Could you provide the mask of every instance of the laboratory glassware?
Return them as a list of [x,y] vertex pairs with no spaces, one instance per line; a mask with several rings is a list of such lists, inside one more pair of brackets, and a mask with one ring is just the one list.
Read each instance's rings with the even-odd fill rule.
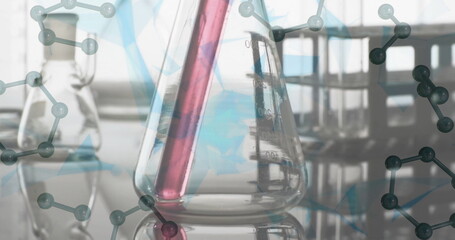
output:
[[[207,221],[196,222],[189,219],[180,219],[179,224],[179,233],[171,240],[191,240],[208,239],[229,240],[233,239],[244,240],[254,240],[258,239],[263,240],[305,240],[304,229],[300,223],[295,217],[288,213],[271,216],[264,218],[257,218],[246,221],[235,221],[220,223],[214,223]],[[152,214],[143,219],[137,228],[134,240],[166,240],[161,233],[161,223]]]
[[[88,86],[93,79],[95,71],[95,55],[87,56],[87,68],[84,74],[75,60],[75,48],[72,46],[55,43],[44,47],[45,60],[41,73],[41,78],[37,74],[29,91],[20,123],[18,133],[18,144],[20,149],[25,151],[39,148],[40,144],[50,142],[54,145],[52,154],[26,154],[19,159],[18,172],[22,194],[25,198],[32,222],[33,232],[39,239],[47,240],[60,239],[92,239],[86,229],[89,219],[83,220],[75,218],[76,207],[83,205],[91,209],[94,203],[100,162],[96,156],[96,151],[101,145],[98,123],[98,116],[92,94]],[[45,27],[55,32],[57,36],[70,42],[75,41],[78,16],[74,14],[59,13],[46,15],[44,22]],[[43,194],[51,194],[57,204],[62,204],[70,207],[63,209],[54,206],[48,209],[39,207],[38,198]],[[65,109],[61,108],[56,113],[54,106],[64,103]]]
[[[2,186],[0,192],[0,212],[2,212],[2,216],[0,216],[0,236],[5,239],[29,239],[30,235],[29,231],[24,231],[29,229],[31,223],[28,221],[28,211],[24,208],[25,204],[24,200],[21,195],[17,190],[17,177],[10,173],[14,173],[15,165],[9,166],[3,165],[0,169],[0,176],[2,176]],[[4,146],[8,146],[10,148],[17,148],[17,131],[20,119],[21,111],[17,109],[7,109],[0,109],[0,141]],[[23,97],[16,95],[14,99],[19,102]],[[13,177],[7,177],[9,176],[15,176]]]
[[[89,219],[80,221],[75,216],[76,208],[82,205],[87,206],[92,211],[95,200],[95,196],[101,165],[99,160],[94,153],[84,152],[79,152],[67,154],[60,151],[52,157],[45,160],[36,155],[23,158],[18,162],[18,174],[20,181],[21,191],[24,197],[31,221],[33,233],[39,240],[80,239],[84,239],[88,240],[92,239],[91,235],[86,231],[88,225]],[[38,199],[43,194],[50,194],[56,203],[65,205],[73,209],[69,211],[53,207],[46,209],[39,206]]]
[[300,144],[284,81],[281,77],[281,69],[271,28],[267,20],[264,4],[261,0],[240,1],[218,0],[181,0],[162,69],[174,68],[173,72],[163,71],[160,76],[150,112],[134,179],[138,195],[148,194],[156,198],[156,206],[165,215],[200,217],[234,216],[247,218],[285,210],[297,204],[306,190],[306,171]]
[[[60,148],[71,149],[83,147],[96,149],[100,148],[101,140],[99,129],[99,120],[93,96],[88,85],[93,81],[95,69],[95,55],[88,55],[85,74],[79,64],[75,62],[75,47],[57,43],[44,47],[45,62],[42,67],[41,78],[34,81],[42,81],[42,87],[36,86],[31,88],[27,96],[19,129],[18,140],[19,146],[23,149],[35,148],[41,143],[49,140],[50,132],[54,133],[52,143],[56,149]],[[58,13],[60,14],[48,14],[44,21],[46,28],[54,31],[59,38],[75,41],[78,16],[74,14]],[[56,109],[68,113],[61,117],[57,123],[55,114]]]

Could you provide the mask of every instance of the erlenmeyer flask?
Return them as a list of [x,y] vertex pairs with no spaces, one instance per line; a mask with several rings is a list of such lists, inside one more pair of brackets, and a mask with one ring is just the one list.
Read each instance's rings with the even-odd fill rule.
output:
[[166,71],[161,74],[151,109],[135,175],[135,184],[138,195],[147,194],[156,197],[157,208],[168,216],[176,215],[196,217],[222,216],[251,217],[284,210],[298,203],[304,193],[306,180],[305,165],[284,81],[280,76],[281,68],[262,0],[181,0],[163,67],[169,69],[177,64],[182,67],[170,74]]
[[76,27],[78,16],[74,14],[60,13],[46,15],[44,22],[46,29],[52,29],[58,38],[62,39],[70,44],[55,43],[44,47],[45,60],[41,73],[41,79],[38,73],[27,96],[19,129],[18,140],[19,146],[23,149],[32,149],[44,142],[51,142],[56,149],[62,148],[69,150],[84,147],[95,149],[100,147],[101,141],[98,124],[99,120],[93,97],[88,85],[94,77],[94,55],[87,56],[89,64],[85,76],[80,67],[75,61],[75,47],[71,46],[71,42],[75,43]]
[[[96,156],[96,151],[100,146],[99,120],[93,97],[88,85],[93,78],[95,70],[94,63],[94,54],[88,57],[88,68],[85,76],[75,61],[75,49],[76,25],[79,17],[74,14],[61,13],[46,15],[44,22],[45,29],[51,29],[61,41],[69,44],[54,43],[44,47],[45,60],[41,73],[30,73],[25,81],[30,86],[19,127],[18,136],[19,149],[25,151],[21,156],[18,167],[18,172],[22,193],[26,201],[30,215],[35,236],[43,240],[66,239],[93,239],[86,230],[88,221],[86,208],[92,209],[96,192],[96,186],[99,174],[100,162]],[[77,218],[80,213],[84,213],[84,218]],[[50,205],[43,206],[43,202]]]

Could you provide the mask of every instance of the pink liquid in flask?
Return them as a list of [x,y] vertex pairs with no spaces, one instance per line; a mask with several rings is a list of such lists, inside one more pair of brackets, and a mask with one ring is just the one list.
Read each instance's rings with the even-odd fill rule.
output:
[[229,0],[200,0],[198,14],[184,68],[173,116],[170,127],[169,134],[156,181],[156,192],[159,197],[164,200],[171,200],[178,199],[184,195],[188,180],[193,159],[193,148],[196,137],[196,132],[201,119],[206,96],[210,81],[213,65],[219,44],[229,6]]

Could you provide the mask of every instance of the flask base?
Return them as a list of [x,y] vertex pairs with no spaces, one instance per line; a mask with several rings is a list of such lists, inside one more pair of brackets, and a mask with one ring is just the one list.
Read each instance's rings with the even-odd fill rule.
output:
[[299,192],[294,192],[293,194],[282,192],[275,194],[220,194],[202,194],[186,195],[180,199],[172,200],[162,200],[157,198],[156,207],[163,216],[178,220],[192,219],[202,223],[212,223],[220,221],[224,223],[229,222],[236,223],[239,219],[246,220],[279,215],[298,204],[303,195]]

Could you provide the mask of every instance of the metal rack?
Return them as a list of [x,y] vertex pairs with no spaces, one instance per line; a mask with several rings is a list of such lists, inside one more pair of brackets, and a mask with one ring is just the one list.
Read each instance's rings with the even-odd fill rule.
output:
[[[436,120],[429,104],[416,94],[417,83],[412,78],[412,69],[408,71],[388,71],[385,63],[379,67],[368,62],[368,72],[344,73],[329,73],[329,41],[335,38],[342,39],[365,39],[368,43],[368,52],[382,44],[388,36],[384,36],[383,32],[393,33],[393,29],[380,26],[351,27],[347,29],[329,28],[322,32],[309,32],[288,34],[286,39],[310,39],[313,44],[313,54],[319,56],[319,62],[313,66],[313,73],[308,76],[284,76],[288,83],[312,88],[312,111],[308,113],[294,112],[306,158],[312,163],[311,187],[302,205],[307,207],[308,198],[325,206],[337,208],[349,188],[363,183],[372,185],[360,194],[355,196],[360,212],[340,214],[348,218],[355,218],[365,233],[354,238],[359,239],[390,239],[401,235],[405,239],[413,237],[414,228],[400,220],[395,222],[393,228],[387,228],[385,212],[380,206],[380,197],[374,197],[385,190],[387,177],[384,162],[387,156],[392,155],[406,156],[413,155],[422,147],[427,145],[436,148],[440,158],[450,159],[453,154],[453,132],[445,134],[439,132],[435,125]],[[411,35],[408,39],[397,41],[393,47],[412,47],[415,51],[414,59],[408,59],[416,65],[422,64],[431,67],[432,46],[439,45],[439,67],[432,70],[432,79],[449,90],[450,98],[446,105],[442,107],[446,115],[452,118],[455,114],[455,81],[451,80],[455,72],[452,62],[452,47],[455,43],[453,34],[441,35],[452,32],[455,26],[451,23],[441,25],[425,25],[413,26]],[[331,97],[328,93],[333,90],[342,92],[353,91],[363,91],[368,97],[365,109],[351,109],[339,108],[337,115],[351,122],[353,111],[358,111],[355,116],[363,116],[366,123],[364,128],[359,128],[357,133],[343,134],[343,123],[338,127],[339,131],[326,132],[328,113],[324,107],[328,106]],[[331,212],[313,211],[311,217],[310,229],[318,229],[314,236],[320,239],[341,239],[358,234],[352,227],[342,223],[341,216],[334,221]],[[454,191],[448,187],[438,191],[439,198],[435,197],[421,202],[410,209],[423,220],[445,220],[447,213],[439,209],[444,208],[448,209],[453,200],[449,197]],[[394,126],[389,122],[400,121],[400,114],[407,114],[403,110],[387,107],[388,98],[404,95],[412,96],[414,104],[410,105],[413,121],[402,126]],[[432,170],[423,162],[411,167],[411,177],[426,179],[430,182],[444,173]],[[355,184],[344,181],[349,174],[346,169],[355,167],[362,178]],[[410,185],[411,190],[401,195],[405,199],[410,199],[421,193],[417,186]],[[283,60],[283,41],[278,46],[281,59]],[[321,196],[321,193],[334,191],[333,197]],[[334,185],[329,179],[335,177],[342,181]],[[430,206],[437,209],[430,215]],[[448,232],[442,232],[440,237]]]

